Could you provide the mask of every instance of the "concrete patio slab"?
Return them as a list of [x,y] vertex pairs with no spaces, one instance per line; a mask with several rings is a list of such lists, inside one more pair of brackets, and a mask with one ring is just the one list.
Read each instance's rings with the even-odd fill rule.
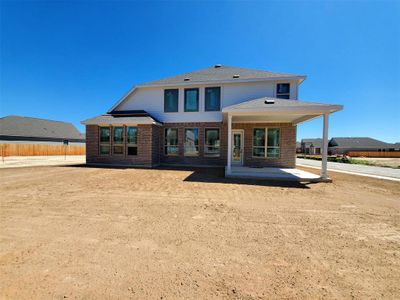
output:
[[317,182],[321,181],[320,176],[312,173],[297,169],[291,168],[267,168],[237,167],[232,167],[230,175],[227,172],[225,168],[225,177],[242,178],[251,178],[271,180],[293,181],[302,182]]

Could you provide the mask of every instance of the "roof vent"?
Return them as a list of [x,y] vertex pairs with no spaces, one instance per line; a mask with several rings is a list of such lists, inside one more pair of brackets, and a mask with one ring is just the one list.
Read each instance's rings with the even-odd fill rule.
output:
[[218,64],[214,65],[214,68],[221,68],[223,66],[221,64]]
[[266,104],[274,104],[275,102],[275,100],[273,99],[267,99],[263,102]]
[[190,81],[190,78],[184,78],[184,81]]
[[232,76],[234,77],[232,78],[239,78],[241,76],[237,74],[236,74]]

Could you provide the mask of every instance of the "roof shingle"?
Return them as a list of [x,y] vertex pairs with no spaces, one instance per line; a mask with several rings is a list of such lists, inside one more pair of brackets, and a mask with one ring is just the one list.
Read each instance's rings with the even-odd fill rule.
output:
[[213,66],[205,69],[186,73],[140,84],[139,86],[165,85],[178,84],[183,84],[199,82],[212,82],[231,81],[233,82],[243,80],[257,80],[279,78],[292,78],[296,77],[304,79],[305,75],[297,75],[285,73],[279,73],[267,71],[243,68],[227,66],[223,66],[217,67]]
[[44,138],[72,139],[77,140],[84,140],[85,136],[79,132],[73,124],[66,122],[35,118],[18,116],[8,116],[0,118],[0,135],[5,136],[25,137]]

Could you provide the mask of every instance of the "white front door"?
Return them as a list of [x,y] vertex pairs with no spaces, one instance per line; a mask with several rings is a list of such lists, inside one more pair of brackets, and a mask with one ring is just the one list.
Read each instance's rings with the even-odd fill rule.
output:
[[232,130],[232,165],[243,165],[243,156],[244,150],[243,152],[244,142],[244,134],[243,130]]

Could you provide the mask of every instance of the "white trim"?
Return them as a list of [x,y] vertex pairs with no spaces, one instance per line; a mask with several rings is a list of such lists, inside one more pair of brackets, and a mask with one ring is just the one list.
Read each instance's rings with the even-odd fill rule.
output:
[[229,176],[231,173],[231,165],[232,147],[232,115],[228,114],[228,147],[227,152],[228,150],[227,157],[227,168],[226,172]]
[[128,92],[109,109],[108,112],[109,114],[112,111],[126,100],[127,97],[137,89],[136,85],[135,87],[134,85]]
[[323,117],[323,136],[322,155],[321,175],[322,180],[323,179],[327,179],[328,177],[327,170],[327,166],[328,146],[328,131],[329,119],[329,115],[327,112]]
[[330,105],[316,105],[298,106],[292,107],[294,106],[286,106],[276,107],[268,106],[264,107],[242,108],[237,108],[230,106],[223,108],[222,111],[224,113],[230,112],[236,115],[259,115],[267,113],[272,114],[283,114],[289,112],[293,114],[301,114],[305,113],[314,114],[323,114],[329,112],[335,112],[343,109],[343,105]]

